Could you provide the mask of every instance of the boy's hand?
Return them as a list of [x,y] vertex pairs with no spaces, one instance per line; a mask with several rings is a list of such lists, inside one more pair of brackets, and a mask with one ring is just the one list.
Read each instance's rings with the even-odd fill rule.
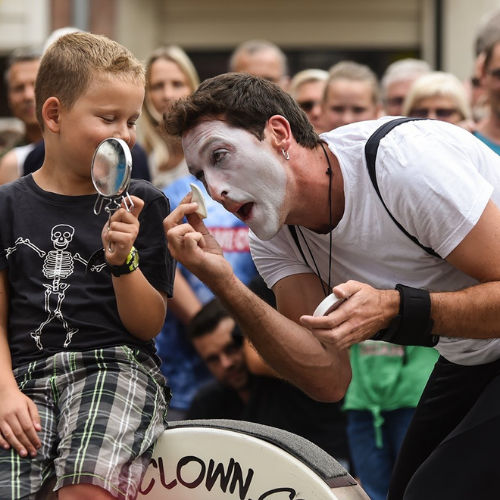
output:
[[0,395],[2,402],[0,406],[0,446],[5,449],[10,449],[11,445],[18,452],[20,456],[25,457],[29,455],[33,457],[37,455],[37,449],[41,447],[41,442],[37,434],[41,429],[40,419],[37,408],[34,402],[16,387],[7,391],[2,391]]
[[105,257],[108,264],[118,266],[124,264],[129,253],[137,237],[139,230],[139,224],[138,217],[144,205],[144,201],[135,196],[131,196],[134,205],[130,212],[125,209],[123,205],[112,216],[106,223],[101,233],[103,245],[105,252]]
[[[170,254],[206,283],[212,282],[215,277],[222,277],[232,272],[230,265],[223,257],[222,249],[196,213],[198,207],[197,203],[190,202],[191,198],[190,192],[173,211],[165,218],[163,223]],[[184,216],[188,222],[184,223]]]

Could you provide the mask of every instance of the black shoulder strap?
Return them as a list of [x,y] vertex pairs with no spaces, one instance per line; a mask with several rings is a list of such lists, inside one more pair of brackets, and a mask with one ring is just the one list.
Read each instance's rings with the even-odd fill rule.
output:
[[377,181],[375,166],[377,152],[380,140],[395,127],[402,123],[418,120],[418,118],[414,118],[402,117],[386,122],[371,135],[365,145],[365,156],[368,170],[371,181],[384,207],[391,218],[401,231],[416,244],[428,253],[436,257],[441,258],[432,248],[424,246],[416,237],[408,233],[404,227],[398,222],[388,209],[381,196]]
[[295,242],[296,246],[297,246],[304,261],[307,265],[307,261],[304,254],[301,246],[300,243],[296,229],[297,228],[293,225],[288,225],[289,230]]

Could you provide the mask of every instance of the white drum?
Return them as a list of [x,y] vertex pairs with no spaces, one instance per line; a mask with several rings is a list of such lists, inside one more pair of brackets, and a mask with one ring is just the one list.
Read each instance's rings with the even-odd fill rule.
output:
[[138,499],[153,500],[224,500],[320,500],[337,499],[342,500],[369,499],[353,478],[329,455],[308,441],[287,432],[265,426],[245,422],[221,420],[193,421],[173,422],[158,440],[150,465],[142,482]]

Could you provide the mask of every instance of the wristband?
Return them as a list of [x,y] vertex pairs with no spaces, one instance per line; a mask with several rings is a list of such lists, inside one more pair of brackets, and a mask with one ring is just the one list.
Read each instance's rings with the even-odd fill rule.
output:
[[397,284],[395,288],[399,291],[400,297],[400,304],[399,313],[391,322],[388,328],[380,331],[371,339],[376,340],[381,340],[395,344],[404,345],[410,345],[432,347],[438,343],[439,337],[431,334],[433,323],[430,315],[431,311],[431,304],[429,291]]
[[113,276],[118,277],[125,274],[128,274],[136,270],[139,266],[139,255],[137,249],[133,246],[130,251],[126,259],[124,264],[118,266],[107,264]]

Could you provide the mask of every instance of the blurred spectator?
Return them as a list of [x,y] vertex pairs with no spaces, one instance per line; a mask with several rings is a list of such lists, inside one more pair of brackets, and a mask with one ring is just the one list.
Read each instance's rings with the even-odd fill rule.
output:
[[181,143],[179,138],[170,136],[163,132],[161,125],[164,114],[168,112],[173,102],[180,98],[190,95],[197,87],[199,83],[199,79],[196,69],[187,55],[180,47],[173,45],[160,47],[153,51],[146,63],[146,92],[143,112],[138,123],[138,140],[144,147],[148,155],[150,171],[152,181],[157,187],[164,188],[174,180],[189,173],[185,162]]
[[320,69],[306,69],[295,74],[290,83],[289,92],[306,114],[317,133],[321,133],[325,130],[321,123],[323,97],[328,77],[328,72]]
[[500,8],[498,8],[484,15],[478,26],[476,33],[474,44],[475,55],[477,56],[483,52],[498,40],[500,39]]
[[13,145],[9,152],[5,147],[0,162],[0,183],[8,182],[17,178],[21,173],[24,160],[36,142],[42,139],[40,126],[37,120],[35,108],[35,83],[40,61],[40,54],[37,50],[24,48],[15,50],[9,57],[5,74],[7,89],[8,104],[13,116],[17,118],[23,123],[24,133]]
[[441,120],[454,124],[459,124],[471,121],[471,112],[465,87],[459,79],[454,75],[450,73],[440,72],[432,72],[418,78],[411,87],[407,95],[403,105],[403,114],[407,116],[423,118],[429,118]]
[[322,122],[326,130],[331,130],[350,123],[377,118],[380,110],[378,84],[376,76],[368,66],[350,61],[343,61],[334,65],[329,71],[329,78],[327,82],[323,103]]
[[383,75],[380,83],[381,87],[382,102],[384,109],[386,115],[398,116],[403,114],[402,108],[404,100],[409,89],[413,82],[419,77],[431,71],[429,64],[422,60],[410,58],[406,58],[394,62],[387,67]]
[[229,63],[229,71],[234,72],[247,73],[264,78],[274,83],[287,90],[289,82],[287,58],[283,51],[275,44],[266,40],[248,40],[238,45],[231,55]]
[[216,298],[203,307],[193,319],[188,328],[189,336],[196,349],[207,365],[214,377],[214,381],[204,385],[196,395],[187,414],[188,419],[207,419],[221,418],[250,421],[286,430],[301,436],[320,446],[349,470],[348,450],[345,432],[345,422],[338,403],[322,403],[312,400],[296,387],[283,380],[273,376],[256,375],[250,371],[244,350],[250,350],[257,356],[256,352],[243,337],[234,320]]
[[488,94],[483,84],[482,78],[484,61],[485,59],[485,53],[481,52],[476,58],[474,62],[472,76],[463,83],[468,92],[473,121],[477,123],[485,119],[489,111],[488,100]]
[[484,119],[478,123],[477,127],[473,134],[477,137],[493,150],[500,155],[500,29],[499,31],[498,38],[492,42],[490,46],[486,48],[484,62],[482,70],[481,83],[487,95],[487,103],[488,111]]

